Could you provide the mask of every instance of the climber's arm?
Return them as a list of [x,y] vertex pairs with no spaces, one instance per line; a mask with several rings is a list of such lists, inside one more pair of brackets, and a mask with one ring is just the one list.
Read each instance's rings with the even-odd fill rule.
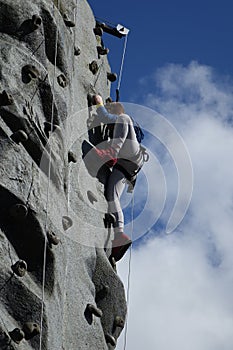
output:
[[95,95],[94,97],[96,105],[96,109],[98,117],[101,119],[99,120],[105,124],[111,123],[115,123],[117,119],[118,116],[113,114],[109,113],[104,106],[102,97],[99,95]]

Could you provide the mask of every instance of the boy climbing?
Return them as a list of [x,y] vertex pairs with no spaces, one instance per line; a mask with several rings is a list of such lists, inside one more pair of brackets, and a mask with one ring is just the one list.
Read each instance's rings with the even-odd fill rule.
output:
[[114,239],[112,242],[112,252],[111,257],[118,261],[122,258],[132,243],[131,239],[124,233],[124,217],[120,202],[120,198],[123,192],[126,182],[128,182],[132,191],[136,180],[136,177],[144,162],[144,156],[137,138],[133,121],[127,114],[125,114],[123,105],[118,102],[108,103],[105,108],[102,97],[99,95],[94,95],[94,101],[96,105],[97,117],[101,123],[114,125],[112,137],[109,143],[103,149],[95,148],[95,152],[100,160],[108,165],[112,170],[106,186],[106,197],[108,204],[108,212],[112,214],[115,218],[114,229]]

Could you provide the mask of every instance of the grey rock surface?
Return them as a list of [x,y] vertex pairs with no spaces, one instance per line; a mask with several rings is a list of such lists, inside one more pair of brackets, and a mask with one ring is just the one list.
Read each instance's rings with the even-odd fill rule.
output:
[[[123,323],[126,316],[126,305],[124,287],[109,261],[112,232],[104,229],[103,220],[107,207],[104,195],[105,170],[96,178],[83,160],[83,141],[89,139],[93,142],[102,137],[102,129],[92,125],[94,117],[88,108],[87,95],[100,92],[104,98],[108,98],[110,87],[107,74],[110,70],[106,56],[98,56],[97,48],[100,44],[100,38],[94,35],[95,19],[86,0],[53,1],[49,0],[0,0],[0,209],[0,349],[93,350],[113,349],[112,345],[106,342],[105,335],[109,334],[117,339],[123,327],[116,326],[116,317],[121,318]],[[10,334],[16,328],[23,330],[27,321],[42,326],[41,334],[18,343],[11,339]],[[20,260],[26,261],[27,272],[21,277],[14,273],[11,266]],[[97,317],[88,310],[88,303],[102,310],[102,317]],[[89,65],[95,59],[99,68],[95,75],[90,71]],[[47,233],[57,241],[57,246],[47,240]],[[69,150],[73,152],[74,157],[70,158]]]

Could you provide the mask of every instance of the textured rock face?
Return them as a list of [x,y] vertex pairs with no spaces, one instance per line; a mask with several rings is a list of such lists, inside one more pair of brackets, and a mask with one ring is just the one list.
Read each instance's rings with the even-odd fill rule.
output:
[[[1,268],[0,285],[0,349],[40,349],[59,350],[112,349],[111,340],[106,334],[117,338],[122,330],[126,313],[125,295],[123,285],[108,260],[109,249],[103,249],[106,240],[111,241],[111,234],[103,226],[103,217],[106,210],[106,202],[103,194],[104,187],[86,168],[82,158],[83,139],[101,137],[100,128],[90,128],[92,119],[87,109],[87,94],[96,91],[107,97],[109,93],[107,74],[110,70],[106,56],[98,57],[97,47],[102,40],[92,32],[96,22],[86,0],[53,1],[45,0],[0,0],[0,184],[0,264]],[[99,68],[95,75],[90,69],[90,65],[95,60]],[[28,322],[33,322],[32,338],[28,332]],[[42,328],[41,336],[34,332],[36,325]]]

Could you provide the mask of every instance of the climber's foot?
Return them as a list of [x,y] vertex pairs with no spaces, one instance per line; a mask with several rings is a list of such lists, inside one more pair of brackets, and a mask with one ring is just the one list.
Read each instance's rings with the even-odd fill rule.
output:
[[119,232],[121,233],[116,234],[115,238],[112,242],[112,250],[111,257],[114,257],[115,261],[119,261],[124,255],[132,243],[131,239],[125,234],[123,232]]

